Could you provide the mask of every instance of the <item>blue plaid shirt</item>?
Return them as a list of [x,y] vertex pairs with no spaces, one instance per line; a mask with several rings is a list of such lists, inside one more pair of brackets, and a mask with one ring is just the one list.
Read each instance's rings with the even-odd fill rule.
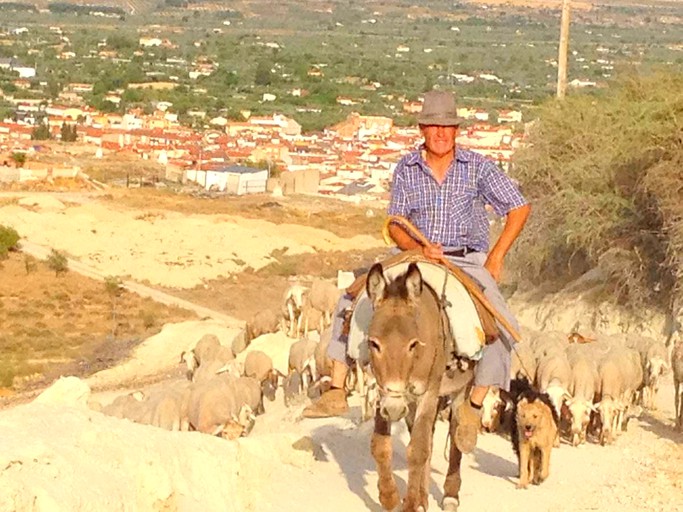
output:
[[441,185],[435,180],[421,154],[421,149],[404,156],[394,170],[388,214],[407,217],[432,243],[441,243],[446,251],[468,247],[480,252],[489,252],[489,225],[485,205],[489,204],[497,215],[504,216],[511,210],[528,204],[515,183],[491,160],[472,151],[456,148],[456,155]]

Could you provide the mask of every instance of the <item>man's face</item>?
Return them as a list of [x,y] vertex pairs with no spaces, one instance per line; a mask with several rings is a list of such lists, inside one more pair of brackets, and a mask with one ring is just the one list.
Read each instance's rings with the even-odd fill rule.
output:
[[424,139],[427,151],[435,156],[440,157],[452,153],[455,147],[455,143],[458,127],[454,126],[420,125],[421,132]]

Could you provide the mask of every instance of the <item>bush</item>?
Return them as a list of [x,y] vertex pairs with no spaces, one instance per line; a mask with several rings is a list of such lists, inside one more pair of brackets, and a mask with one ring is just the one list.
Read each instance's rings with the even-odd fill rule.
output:
[[0,225],[0,258],[6,258],[9,251],[17,249],[17,245],[20,237],[16,230],[11,227]]
[[66,272],[68,269],[68,261],[66,255],[63,253],[54,249],[52,249],[50,254],[47,259],[47,264],[50,269],[54,271],[56,276]]
[[539,120],[531,129],[527,146],[515,154],[514,173],[533,205],[532,215],[515,248],[513,259],[522,277],[535,284],[552,282],[562,284],[593,268],[600,267],[608,283],[608,289],[618,301],[637,307],[646,303],[657,304],[667,309],[682,290],[676,289],[676,282],[683,283],[683,183],[679,175],[683,162],[683,145],[680,137],[683,119],[683,74],[663,74],[647,77],[631,77],[614,86],[600,98],[581,94],[567,97],[563,102],[551,101],[542,106]]

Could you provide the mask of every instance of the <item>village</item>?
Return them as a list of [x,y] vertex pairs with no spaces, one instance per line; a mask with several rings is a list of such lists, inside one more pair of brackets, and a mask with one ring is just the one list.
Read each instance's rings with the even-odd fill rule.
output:
[[[15,105],[22,122],[6,119],[0,123],[0,182],[21,181],[61,176],[75,177],[81,170],[73,167],[61,168],[54,164],[32,161],[31,154],[41,141],[34,140],[36,117],[41,116],[41,123],[48,127],[50,139],[60,141],[65,127],[75,127],[75,142],[92,149],[92,154],[99,158],[119,152],[133,152],[143,160],[157,162],[165,168],[164,180],[175,182],[194,182],[208,190],[238,194],[266,192],[268,178],[280,177],[282,193],[313,193],[379,197],[386,195],[394,166],[401,156],[420,144],[419,127],[398,127],[389,117],[352,114],[343,122],[328,128],[323,133],[303,134],[300,124],[285,115],[255,116],[243,110],[244,121],[236,122],[220,117],[209,120],[210,129],[199,131],[181,125],[168,102],[158,102],[154,113],[146,115],[139,108],[122,114],[99,112],[90,107],[55,103],[46,105],[42,100],[22,100]],[[521,136],[512,129],[522,121],[521,111],[505,110],[498,112],[497,124],[490,124],[487,110],[461,107],[457,114],[471,122],[459,132],[458,144],[493,158],[504,169],[508,169],[513,152],[520,144]],[[69,84],[67,88],[72,96],[88,90],[89,84]],[[420,101],[406,102],[402,106],[407,113],[417,113],[421,107]],[[12,155],[23,154],[20,166]]]

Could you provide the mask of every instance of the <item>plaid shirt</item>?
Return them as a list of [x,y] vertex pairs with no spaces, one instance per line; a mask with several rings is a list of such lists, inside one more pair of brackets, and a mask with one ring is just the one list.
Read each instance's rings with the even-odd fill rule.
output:
[[446,251],[468,247],[480,252],[489,252],[489,225],[485,205],[489,204],[497,215],[504,216],[511,210],[527,204],[515,183],[490,159],[469,150],[456,148],[456,156],[448,170],[444,182],[440,185],[433,176],[421,154],[421,149],[404,156],[394,170],[388,214],[407,217],[432,243],[441,243]]

